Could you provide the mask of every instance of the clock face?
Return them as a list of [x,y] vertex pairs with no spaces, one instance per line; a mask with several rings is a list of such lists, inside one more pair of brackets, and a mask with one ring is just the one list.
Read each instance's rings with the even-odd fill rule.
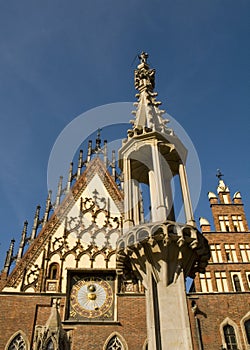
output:
[[73,316],[79,315],[82,318],[108,318],[112,315],[113,295],[113,291],[111,286],[109,282],[99,277],[85,277],[76,282],[73,286],[71,290],[70,299],[71,310],[70,315]]

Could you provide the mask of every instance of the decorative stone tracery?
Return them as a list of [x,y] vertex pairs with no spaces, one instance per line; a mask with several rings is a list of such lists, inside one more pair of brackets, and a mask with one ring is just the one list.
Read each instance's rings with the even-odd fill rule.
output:
[[17,331],[12,337],[7,344],[5,348],[5,350],[29,350],[28,342],[25,335],[22,331]]
[[[93,268],[96,261],[104,261],[102,268],[108,268],[112,257],[115,255],[116,241],[120,235],[121,229],[121,217],[112,217],[109,207],[109,199],[101,196],[95,189],[92,197],[80,197],[80,206],[78,210],[78,215],[73,215],[77,210],[70,211],[62,223],[63,227],[63,232],[59,230],[58,233],[52,235],[44,249],[43,257],[40,263],[35,262],[23,275],[23,280],[21,288],[22,291],[44,291],[57,292],[61,291],[60,277],[62,277],[60,272],[67,267],[67,260],[72,260],[75,264],[69,267],[73,268],[77,268],[82,265],[81,261],[90,261],[86,267]],[[51,264],[58,263],[56,279],[51,278]]]

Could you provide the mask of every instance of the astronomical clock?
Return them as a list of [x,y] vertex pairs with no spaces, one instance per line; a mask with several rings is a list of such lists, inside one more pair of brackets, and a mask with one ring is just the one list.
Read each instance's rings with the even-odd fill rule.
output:
[[92,270],[88,272],[69,271],[68,276],[68,292],[67,315],[67,319],[70,321],[83,321],[92,322],[100,320],[103,321],[111,321],[114,319],[115,275],[114,271],[106,271],[108,270],[97,272]]

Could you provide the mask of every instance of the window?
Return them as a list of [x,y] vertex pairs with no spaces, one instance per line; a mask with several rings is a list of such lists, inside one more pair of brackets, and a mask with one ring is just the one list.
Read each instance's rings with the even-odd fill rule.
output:
[[218,292],[227,292],[229,291],[228,286],[226,275],[226,272],[215,272],[216,283]]
[[57,263],[53,263],[50,265],[49,272],[49,279],[54,280],[58,279],[59,269],[59,267]]
[[250,290],[250,272],[246,272],[246,276],[249,288]]
[[211,255],[211,259],[213,263],[223,262],[222,257],[220,244],[212,244],[210,245]]
[[237,232],[242,232],[244,231],[244,227],[243,223],[242,218],[241,216],[232,216],[233,226],[234,224],[234,230]]
[[239,245],[242,259],[243,262],[249,262],[250,260],[250,248],[249,244],[241,244]]
[[18,334],[17,334],[11,342],[9,346],[8,345],[8,350],[25,350],[27,349],[25,341],[20,333]]
[[124,348],[121,342],[117,336],[113,336],[115,337],[112,337],[109,341],[107,345],[106,350],[124,350]]
[[236,273],[235,272],[232,276],[234,290],[237,292],[243,291],[242,290],[242,288],[240,278],[240,274]]
[[247,320],[247,322],[246,320],[244,324],[245,328],[246,335],[247,337],[247,341],[249,345],[250,343],[250,319]]
[[229,325],[227,325],[223,327],[223,331],[225,339],[225,341],[227,346],[227,350],[236,350],[238,349],[237,344],[235,332],[233,326]]
[[230,229],[228,216],[219,216],[219,222],[221,231],[226,232],[230,232]]
[[238,262],[237,256],[236,253],[235,244],[225,244],[225,250],[227,261],[228,262]]
[[201,290],[203,292],[211,292],[213,291],[211,277],[211,273],[209,272],[204,273],[206,274],[200,274]]

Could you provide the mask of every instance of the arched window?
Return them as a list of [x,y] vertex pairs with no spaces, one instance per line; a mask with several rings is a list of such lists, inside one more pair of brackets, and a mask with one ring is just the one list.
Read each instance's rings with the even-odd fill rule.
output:
[[8,350],[26,350],[27,348],[26,343],[24,339],[21,334],[22,333],[18,333],[13,339],[9,345],[7,349]]
[[227,350],[237,350],[238,348],[236,338],[234,327],[228,324],[224,326],[223,329],[225,340],[227,346]]
[[241,290],[241,286],[239,276],[236,274],[233,275],[233,279],[234,287],[236,292],[240,292]]
[[124,350],[124,348],[121,342],[117,336],[113,336],[109,341],[107,345],[106,350]]
[[249,345],[250,343],[250,319],[248,319],[248,320],[244,322],[245,330],[247,338],[247,341]]
[[58,279],[59,275],[59,267],[58,263],[53,263],[50,265],[49,272],[49,279],[54,280]]

